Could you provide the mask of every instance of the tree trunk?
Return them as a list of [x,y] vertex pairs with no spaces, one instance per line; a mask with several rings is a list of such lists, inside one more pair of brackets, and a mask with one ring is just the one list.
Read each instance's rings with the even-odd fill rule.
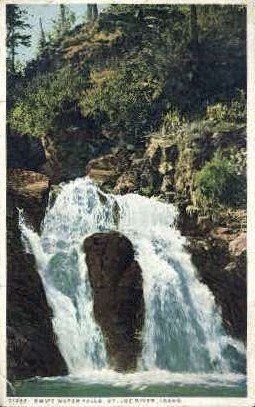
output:
[[15,51],[15,47],[14,40],[11,44],[11,72],[14,73],[15,73],[15,57],[16,53]]
[[190,16],[190,27],[191,41],[192,47],[195,53],[198,54],[198,45],[199,47],[198,38],[198,33],[197,14],[197,9],[195,5],[191,5]]
[[65,33],[66,29],[66,10],[65,5],[61,4],[60,6],[61,18],[61,29],[62,33]]
[[98,16],[98,11],[97,4],[93,4],[92,7],[92,20],[95,21],[97,20]]
[[45,50],[46,40],[46,38],[42,23],[42,19],[41,18],[39,19],[40,31],[39,47],[39,51],[42,52]]
[[198,81],[199,73],[199,62],[200,64],[199,58],[200,60],[199,53],[199,36],[198,31],[197,10],[197,6],[195,5],[191,5],[190,8],[190,45],[192,57],[192,82],[196,83]]

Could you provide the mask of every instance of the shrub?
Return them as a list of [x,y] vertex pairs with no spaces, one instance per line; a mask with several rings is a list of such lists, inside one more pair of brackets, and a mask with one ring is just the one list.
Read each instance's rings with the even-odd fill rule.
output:
[[163,118],[163,128],[165,133],[167,133],[177,129],[186,123],[185,119],[180,113],[178,110],[178,109],[173,108],[169,110],[168,111]]
[[246,98],[244,90],[239,90],[235,99],[228,105],[220,103],[220,102],[216,104],[208,106],[206,111],[206,115],[209,120],[214,121],[219,121],[223,120],[231,122],[246,122]]
[[53,131],[58,122],[60,117],[64,117],[66,112],[76,106],[80,91],[84,84],[83,78],[69,68],[63,68],[53,73],[42,75],[33,80],[31,84],[26,87],[22,96],[16,103],[10,114],[8,121],[13,130],[25,134],[30,134],[39,137]]
[[226,106],[221,103],[218,103],[207,107],[206,114],[207,118],[210,120],[215,120],[217,121],[222,120],[226,120],[228,110]]
[[129,133],[130,137],[138,132],[142,132],[149,129],[149,123],[153,119],[151,113],[152,104],[157,98],[161,92],[162,88],[160,81],[153,77],[149,72],[144,72],[141,67],[130,66],[100,73],[92,72],[91,77],[91,85],[90,89],[86,91],[82,98],[81,105],[83,115],[88,118],[93,118],[96,122],[101,124],[103,130],[114,134]]
[[207,162],[201,170],[196,173],[194,181],[194,185],[195,189],[194,196],[199,206],[206,206],[217,207],[221,206],[226,207],[239,207],[245,205],[246,199],[246,187],[245,174],[239,172],[234,163],[226,157],[225,158],[221,152],[216,152],[210,162]]

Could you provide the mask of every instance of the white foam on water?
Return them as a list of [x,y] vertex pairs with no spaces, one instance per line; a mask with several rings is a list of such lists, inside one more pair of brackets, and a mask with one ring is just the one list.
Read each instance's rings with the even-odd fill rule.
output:
[[[61,185],[61,190],[54,203],[47,209],[40,236],[27,225],[20,213],[20,226],[27,249],[34,253],[49,303],[53,311],[53,327],[58,339],[59,348],[67,364],[71,379],[84,377],[89,382],[99,380],[114,383],[138,383],[142,385],[157,381],[167,383],[206,380],[209,384],[221,380],[230,383],[240,379],[245,361],[245,349],[242,343],[228,336],[223,328],[220,312],[208,287],[199,281],[189,255],[185,248],[186,240],[175,227],[177,212],[175,206],[134,194],[116,196],[104,193],[86,177]],[[93,316],[93,301],[82,244],[86,236],[99,231],[103,232],[117,230],[127,236],[133,244],[137,259],[142,269],[145,306],[145,323],[143,333],[143,350],[137,373],[121,374],[107,369],[107,358],[102,333]]]
[[245,381],[245,375],[241,374],[233,373],[174,373],[160,369],[156,369],[152,371],[140,371],[133,373],[119,373],[109,369],[88,371],[84,370],[77,375],[73,375],[54,377],[37,377],[37,380],[58,383],[56,382],[61,382],[73,384],[79,384],[109,386],[143,390],[151,386],[184,386],[182,387],[193,386],[216,387],[222,386],[231,388],[241,386]]

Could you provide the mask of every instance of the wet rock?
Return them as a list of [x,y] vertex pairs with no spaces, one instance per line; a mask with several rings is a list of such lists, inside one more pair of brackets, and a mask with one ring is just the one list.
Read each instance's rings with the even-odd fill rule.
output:
[[52,326],[52,313],[47,301],[41,279],[38,273],[34,256],[26,252],[21,239],[21,235],[18,225],[18,213],[17,208],[23,209],[25,215],[31,222],[35,230],[39,230],[44,214],[47,203],[49,180],[41,174],[30,171],[13,170],[8,172],[7,191],[7,372],[8,380],[21,379],[36,376],[45,376],[62,375],[67,373],[67,368],[65,362],[58,349]]
[[8,208],[12,208],[16,213],[18,208],[24,210],[24,215],[32,225],[36,231],[39,231],[40,225],[44,215],[48,200],[49,190],[49,179],[44,175],[36,172],[18,169],[14,170],[9,170],[7,176],[8,200],[7,204]]
[[140,188],[140,178],[142,171],[142,170],[144,163],[144,159],[136,159],[131,163],[130,168],[123,172],[119,178],[117,179],[116,184],[114,188],[114,192],[118,194],[123,194],[127,193],[138,192]]
[[126,155],[121,152],[117,152],[116,154],[109,154],[89,161],[89,162],[86,168],[86,174],[100,186],[105,190],[110,191],[114,186],[117,180],[121,173],[127,169],[129,164],[129,160]]
[[122,174],[118,179],[115,186],[114,191],[115,193],[122,194],[136,192],[143,194],[141,195],[151,196],[159,192],[161,183],[162,181],[162,177],[154,166],[156,160],[155,155],[152,161],[150,158],[139,158],[133,159],[128,169],[122,173]]
[[228,241],[220,239],[206,238],[201,239],[193,237],[189,239],[189,249],[192,256],[192,260],[198,271],[198,276],[201,281],[207,285],[214,295],[217,304],[221,306],[223,323],[228,333],[235,338],[246,341],[247,327],[247,298],[246,275],[246,252],[242,252],[241,256],[234,256],[230,253]]
[[127,171],[122,174],[118,179],[114,188],[114,192],[118,194],[123,194],[128,193],[135,192],[139,191],[139,183],[137,174],[136,174],[132,171]]
[[94,303],[94,313],[96,321],[101,327],[104,338],[110,366],[117,371],[126,371],[135,370],[138,358],[142,350],[141,333],[144,321],[144,306],[142,282],[142,272],[140,266],[134,259],[134,250],[130,241],[124,236],[116,232],[111,232],[107,233],[97,233],[85,239],[84,246],[90,281],[93,293]]

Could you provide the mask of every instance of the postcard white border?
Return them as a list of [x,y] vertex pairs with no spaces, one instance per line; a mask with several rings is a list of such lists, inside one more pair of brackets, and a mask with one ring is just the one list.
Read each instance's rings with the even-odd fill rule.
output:
[[31,407],[42,406],[98,406],[119,406],[154,405],[188,407],[237,407],[255,407],[255,401],[255,232],[255,217],[254,213],[255,207],[255,0],[202,0],[198,1],[182,0],[128,0],[122,1],[96,0],[92,3],[104,4],[114,3],[129,4],[202,4],[243,5],[247,6],[247,44],[248,58],[247,78],[248,96],[247,102],[248,162],[248,279],[248,343],[247,348],[248,396],[244,398],[212,398],[196,397],[192,398],[182,397],[124,397],[110,398],[106,397],[74,398],[52,398],[30,397],[10,398],[6,397],[6,276],[6,149],[5,126],[6,109],[5,105],[6,97],[6,88],[5,39],[6,35],[5,18],[5,4],[18,4],[22,5],[31,4],[84,4],[88,2],[73,0],[28,0],[0,0],[0,126],[0,231],[1,235],[0,254],[0,406],[6,407],[21,406]]

